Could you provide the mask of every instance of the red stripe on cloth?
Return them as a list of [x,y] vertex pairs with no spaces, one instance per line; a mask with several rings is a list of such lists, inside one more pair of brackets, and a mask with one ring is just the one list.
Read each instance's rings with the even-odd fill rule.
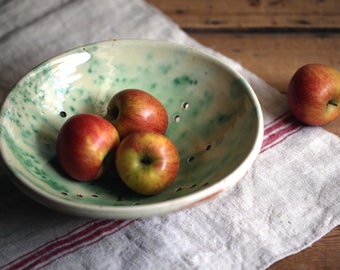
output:
[[45,244],[19,257],[0,267],[0,269],[4,269],[7,267],[8,267],[17,261],[23,260],[31,255],[36,253],[44,249],[52,243],[62,239],[64,239],[80,230],[81,230],[88,225],[91,224],[97,220],[92,220],[79,226],[75,228],[66,234],[51,241],[46,242]]
[[275,130],[270,127],[270,131],[265,131],[264,139],[262,144],[261,153],[273,147],[287,138],[296,132],[303,128],[303,126],[294,116],[289,114],[278,123],[274,125],[276,127]]
[[266,151],[266,150],[270,149],[275,146],[279,144],[289,137],[303,128],[303,126],[298,126],[295,128],[293,128],[289,130],[289,131],[282,136],[278,138],[278,139],[274,141],[270,144],[265,147],[262,147],[261,151],[259,152],[262,153]]
[[269,134],[282,126],[294,120],[294,116],[291,113],[287,112],[282,115],[274,119],[274,120],[267,124],[265,126],[264,136],[268,135]]
[[84,239],[83,240],[74,242],[65,247],[60,248],[50,253],[49,255],[42,259],[40,259],[34,263],[29,265],[28,267],[30,270],[33,266],[36,269],[40,269],[52,263],[56,260],[69,254],[73,253],[82,248],[90,246],[113,234],[114,234],[129,225],[136,220],[130,220],[128,221],[121,221],[120,224],[110,224],[107,226],[99,229],[98,231],[94,232]]
[[[98,241],[106,236],[118,231],[132,222],[121,220],[117,221],[103,220],[99,221],[94,219],[93,221],[86,223],[75,229],[65,235],[47,243],[20,257],[1,267],[0,269],[29,269],[43,262],[50,261],[50,263],[60,257],[54,255],[73,252],[83,247]],[[98,240],[95,239],[99,236]],[[103,233],[104,235],[100,237]]]
[[[0,268],[1,269],[28,269],[33,267],[40,268],[50,264],[58,259],[74,252],[84,247],[93,245],[104,238],[117,232],[136,220],[125,221],[123,220],[116,221],[104,220],[93,220],[78,227],[64,235],[46,243],[27,253],[13,260]],[[262,153],[280,143],[293,134],[300,130],[303,126],[288,112],[287,112],[265,125],[264,138],[261,150]]]

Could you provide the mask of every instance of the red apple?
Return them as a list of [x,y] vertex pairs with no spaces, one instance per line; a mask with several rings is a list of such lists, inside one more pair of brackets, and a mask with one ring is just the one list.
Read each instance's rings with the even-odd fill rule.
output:
[[298,69],[291,79],[288,88],[288,100],[291,111],[296,117],[298,119],[308,125],[322,125],[332,121],[340,115],[340,73],[333,68],[326,65],[318,64],[307,64]]
[[180,161],[178,152],[176,147],[169,138],[159,133],[142,131],[132,133],[123,139],[118,148],[116,154],[116,168],[119,175],[122,180],[131,190],[144,195],[150,195],[159,193],[169,187],[174,180],[178,172]]
[[107,120],[99,116],[92,114],[79,114],[73,116],[66,121],[59,131],[57,139],[56,150],[57,158],[63,170],[71,177],[80,181],[87,181],[94,180],[100,177],[105,170],[104,159],[112,152],[116,149],[120,141],[118,132],[114,126]]
[[118,131],[121,139],[125,137],[130,133],[137,131],[151,131],[163,134],[166,132],[168,125],[168,114],[162,103],[156,98],[147,92],[137,89],[126,89],[115,94],[111,99],[108,105],[106,118],[111,122],[112,122]]

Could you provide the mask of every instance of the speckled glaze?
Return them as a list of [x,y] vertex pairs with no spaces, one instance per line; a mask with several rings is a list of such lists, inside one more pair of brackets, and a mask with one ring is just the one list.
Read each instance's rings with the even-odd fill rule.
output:
[[[263,134],[262,114],[257,98],[249,85],[241,76],[219,61],[194,49],[165,42],[141,40],[113,40],[89,45],[72,50],[48,61],[37,67],[20,80],[8,96],[1,110],[1,152],[15,183],[32,198],[47,206],[60,211],[76,215],[105,218],[133,218],[160,215],[179,210],[210,198],[232,187],[250,168],[260,150]],[[142,196],[129,191],[120,181],[113,168],[99,181],[88,183],[79,183],[68,178],[59,167],[55,154],[55,145],[58,132],[63,123],[74,114],[87,112],[105,116],[107,104],[114,94],[126,88],[138,88],[147,91],[159,99],[165,106],[169,115],[169,124],[167,135],[177,146],[181,157],[180,171],[173,185],[162,193],[152,196]]]

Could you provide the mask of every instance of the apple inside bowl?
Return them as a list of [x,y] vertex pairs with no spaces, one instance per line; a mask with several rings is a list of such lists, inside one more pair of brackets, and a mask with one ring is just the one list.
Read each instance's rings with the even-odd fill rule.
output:
[[[0,145],[1,153],[14,182],[18,187],[35,200],[53,209],[74,215],[104,218],[134,218],[161,215],[180,210],[211,198],[232,188],[246,173],[251,167],[260,151],[263,135],[263,124],[261,108],[255,94],[250,86],[242,76],[215,58],[190,47],[160,41],[140,40],[113,40],[83,46],[64,53],[43,63],[31,71],[18,82],[7,97],[1,109],[1,132]],[[61,170],[57,160],[55,146],[58,133],[61,127],[71,116],[82,113],[90,113],[105,117],[108,104],[113,95],[124,89],[129,88],[141,89],[151,94],[161,101],[167,110],[169,123],[166,135],[177,147],[180,157],[180,167],[176,179],[169,188],[159,194],[150,196],[139,195],[129,190],[119,180],[114,169],[108,171],[101,179],[91,182],[78,182],[71,179]]]

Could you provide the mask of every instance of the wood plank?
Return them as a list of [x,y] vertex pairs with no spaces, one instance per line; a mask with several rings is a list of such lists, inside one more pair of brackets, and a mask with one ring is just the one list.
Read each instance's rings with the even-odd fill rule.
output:
[[170,1],[158,0],[148,0],[149,3],[153,4],[165,13],[184,29],[189,31],[196,30],[221,30],[225,31],[276,30],[281,29],[285,31],[294,30],[292,31],[321,30],[336,31],[340,29],[340,10],[338,0],[302,0],[298,1],[294,0],[216,0],[213,1],[209,0],[175,0]]
[[[312,33],[298,34],[287,33],[279,34],[271,34],[267,33],[257,34],[213,33],[188,33],[194,38],[201,43],[241,63],[241,65],[254,73],[281,92],[286,92],[290,78],[299,67],[308,63],[321,63],[329,65],[340,70],[340,34],[310,34]],[[340,136],[340,119],[324,126],[325,129]]]
[[339,269],[340,263],[340,225],[310,247],[294,255],[288,257],[284,259],[273,264],[268,270],[280,270],[303,269],[313,270],[326,269]]
[[278,34],[264,33],[243,33],[239,34],[235,33],[189,33],[189,35],[204,45],[209,47],[241,63],[244,67],[248,69],[282,92],[286,91],[290,79],[296,69],[305,64],[310,63],[321,63],[330,65],[340,70],[340,33],[336,34],[315,34],[307,33],[303,34],[283,33]]

